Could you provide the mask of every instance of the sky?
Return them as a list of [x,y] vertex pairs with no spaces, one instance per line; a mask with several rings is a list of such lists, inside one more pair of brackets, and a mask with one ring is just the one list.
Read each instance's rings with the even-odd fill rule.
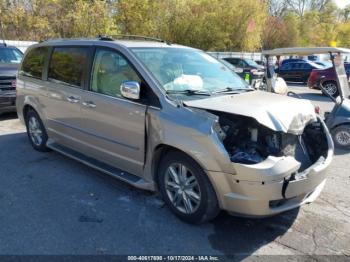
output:
[[345,6],[350,4],[350,0],[334,0],[334,1],[340,8],[344,8]]

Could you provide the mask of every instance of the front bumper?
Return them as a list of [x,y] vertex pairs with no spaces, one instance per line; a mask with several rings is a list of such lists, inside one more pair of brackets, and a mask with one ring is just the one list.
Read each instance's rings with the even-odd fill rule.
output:
[[0,95],[0,113],[11,112],[16,112],[16,95],[14,94],[8,94],[6,95]]
[[[258,164],[249,166],[233,163],[237,171],[237,175],[218,173],[220,172],[208,172],[217,194],[221,208],[237,215],[253,217],[261,217],[274,215],[300,206],[306,203],[314,201],[321,192],[326,182],[327,169],[332,160],[334,147],[331,137],[325,124],[321,121],[322,124],[325,129],[328,143],[328,152],[326,158],[322,157],[307,169],[300,173],[296,173],[299,168],[298,162],[287,157],[281,158],[278,162],[275,158],[275,165],[270,158]],[[293,173],[296,174],[294,180],[286,182]],[[251,181],[244,179],[246,177],[250,177]],[[241,166],[241,168],[236,167]]]

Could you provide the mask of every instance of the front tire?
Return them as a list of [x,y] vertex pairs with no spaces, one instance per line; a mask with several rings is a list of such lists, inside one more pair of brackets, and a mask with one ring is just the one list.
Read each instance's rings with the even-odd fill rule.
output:
[[216,217],[219,212],[219,207],[216,194],[206,174],[203,170],[193,159],[182,153],[178,152],[170,152],[162,158],[158,171],[158,181],[160,192],[165,202],[172,211],[181,219],[186,222],[194,224],[199,224],[210,220]]
[[[339,94],[337,86],[338,85],[334,82],[326,82],[322,84],[326,92],[333,97],[336,98]],[[323,91],[322,91],[323,93],[325,92]],[[324,95],[326,95],[325,93]]]
[[26,125],[27,133],[29,140],[31,144],[34,149],[41,152],[46,152],[50,150],[46,147],[46,143],[48,139],[48,137],[45,128],[37,112],[31,109],[27,112],[26,117]]
[[350,149],[350,125],[340,125],[332,130],[331,132],[334,143],[336,147],[344,149]]

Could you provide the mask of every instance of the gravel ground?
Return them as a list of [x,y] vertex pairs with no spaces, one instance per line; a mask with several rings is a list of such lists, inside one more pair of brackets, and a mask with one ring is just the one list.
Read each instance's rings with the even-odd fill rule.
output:
[[[133,188],[119,181],[54,152],[40,153],[33,150],[29,144],[24,128],[14,114],[0,116],[0,254],[116,254],[129,255],[180,254],[237,256],[254,260],[255,255],[331,255],[335,254],[348,259],[350,255],[350,173],[349,169],[350,153],[337,151],[329,171],[329,178],[325,188],[320,197],[313,203],[271,218],[261,219],[250,219],[233,217],[223,212],[213,222],[198,226],[189,225],[176,218],[154,194]],[[321,107],[322,111],[329,110],[333,105],[320,92],[293,85],[292,89]]]

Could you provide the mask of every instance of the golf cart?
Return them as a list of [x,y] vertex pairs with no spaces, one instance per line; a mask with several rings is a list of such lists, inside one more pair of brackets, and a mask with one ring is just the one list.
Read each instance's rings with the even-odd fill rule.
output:
[[[350,53],[350,49],[331,47],[326,47],[304,48],[296,47],[298,48],[282,48],[263,51],[263,54],[268,62],[268,66],[266,68],[265,74],[267,85],[267,91],[271,92],[280,93],[276,87],[276,82],[277,76],[274,71],[274,67],[272,61],[272,59],[275,55],[279,61],[280,56],[293,55],[302,55],[302,56],[314,54],[329,54],[333,66],[335,70],[339,96],[335,98],[329,95],[330,99],[335,103],[335,105],[331,112],[325,112],[325,122],[332,135],[335,145],[340,148],[346,149],[350,149],[350,113],[349,86],[342,56],[345,53]],[[320,87],[325,94],[328,94],[321,84]],[[317,80],[321,82],[322,76]]]

